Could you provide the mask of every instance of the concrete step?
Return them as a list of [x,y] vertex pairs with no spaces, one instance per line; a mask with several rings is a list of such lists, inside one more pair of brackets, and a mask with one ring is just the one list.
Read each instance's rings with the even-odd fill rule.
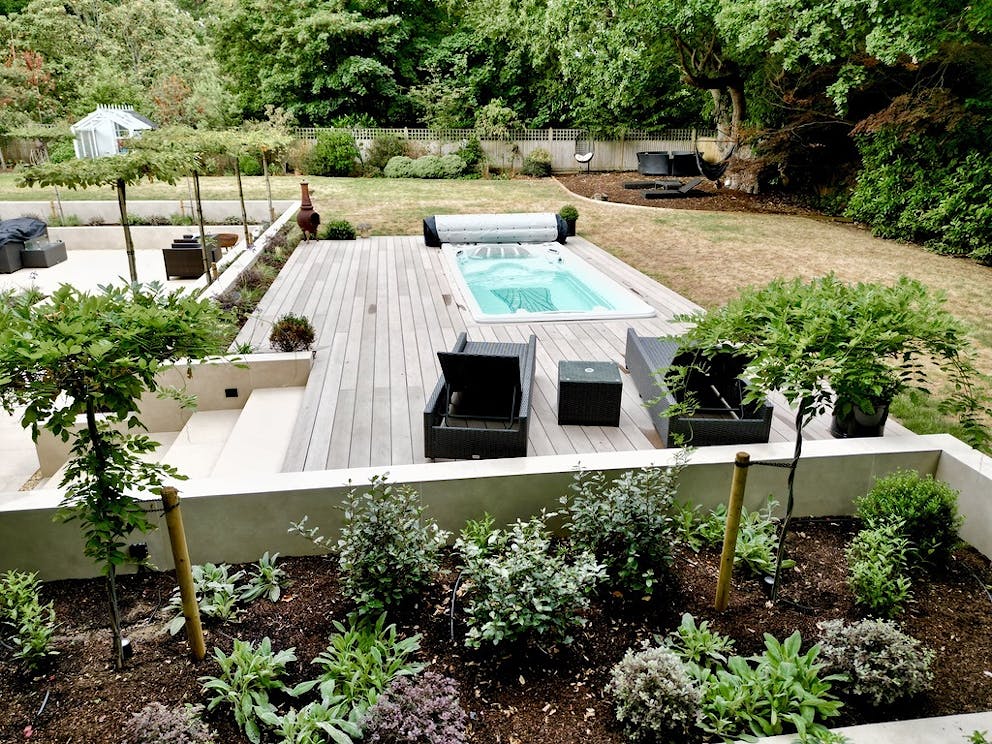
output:
[[236,427],[241,410],[228,410],[195,411],[162,457],[160,462],[176,467],[180,473],[192,478],[209,477],[232,431]]
[[280,472],[289,446],[290,440],[303,399],[305,387],[257,388],[250,395],[210,474],[215,477]]

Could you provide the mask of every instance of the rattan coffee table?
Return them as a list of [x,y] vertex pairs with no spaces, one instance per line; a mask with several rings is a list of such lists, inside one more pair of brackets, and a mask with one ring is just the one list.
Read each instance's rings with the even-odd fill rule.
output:
[[622,388],[622,380],[616,363],[597,361],[559,361],[558,409],[558,424],[565,425],[619,426]]

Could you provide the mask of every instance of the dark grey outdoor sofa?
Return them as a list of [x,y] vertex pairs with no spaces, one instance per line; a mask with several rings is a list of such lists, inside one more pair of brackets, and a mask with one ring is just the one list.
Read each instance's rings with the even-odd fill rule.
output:
[[741,399],[746,392],[746,382],[740,378],[747,361],[735,355],[723,355],[708,364],[708,375],[694,369],[690,374],[687,387],[695,394],[698,406],[691,416],[665,416],[667,410],[677,399],[660,384],[658,375],[670,367],[692,364],[693,352],[680,350],[678,343],[672,340],[638,336],[633,328],[628,328],[625,357],[625,363],[637,390],[649,410],[654,427],[667,447],[676,446],[679,435],[690,446],[760,443],[769,439],[773,407],[766,401],[743,404]]
[[468,459],[484,459],[526,456],[531,395],[535,367],[537,338],[532,335],[527,343],[472,342],[463,331],[451,352],[438,352],[442,375],[426,405],[424,413],[425,454],[427,458]]

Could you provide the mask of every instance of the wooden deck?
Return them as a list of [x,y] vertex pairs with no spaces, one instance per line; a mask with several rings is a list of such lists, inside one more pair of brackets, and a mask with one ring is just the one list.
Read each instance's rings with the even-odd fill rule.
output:
[[[568,248],[638,295],[659,312],[655,318],[620,320],[478,324],[467,310],[457,287],[449,282],[441,251],[425,247],[421,237],[401,236],[339,241],[312,241],[298,247],[237,339],[266,350],[272,321],[289,312],[309,317],[317,330],[316,358],[283,470],[294,471],[415,463],[424,462],[423,407],[440,374],[435,351],[450,349],[459,333],[467,330],[470,339],[524,342],[532,333],[539,338],[528,451],[532,456],[651,449],[662,445],[624,367],[625,330],[632,325],[640,335],[665,336],[678,330],[671,317],[698,309],[696,305],[581,238],[569,238]],[[559,360],[612,360],[619,364],[624,379],[620,427],[558,426],[557,421],[557,364]],[[777,404],[770,441],[794,440],[793,413]],[[827,422],[817,421],[806,427],[806,438],[828,438]],[[906,431],[891,421],[886,434]]]

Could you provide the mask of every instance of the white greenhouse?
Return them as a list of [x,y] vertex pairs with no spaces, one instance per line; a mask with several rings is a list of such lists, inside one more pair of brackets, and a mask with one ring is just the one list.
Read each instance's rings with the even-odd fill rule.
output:
[[122,144],[123,139],[139,135],[141,131],[157,128],[155,124],[145,117],[137,113],[129,106],[102,105],[69,128],[74,136],[74,150],[77,158],[93,158],[117,154],[123,151]]

